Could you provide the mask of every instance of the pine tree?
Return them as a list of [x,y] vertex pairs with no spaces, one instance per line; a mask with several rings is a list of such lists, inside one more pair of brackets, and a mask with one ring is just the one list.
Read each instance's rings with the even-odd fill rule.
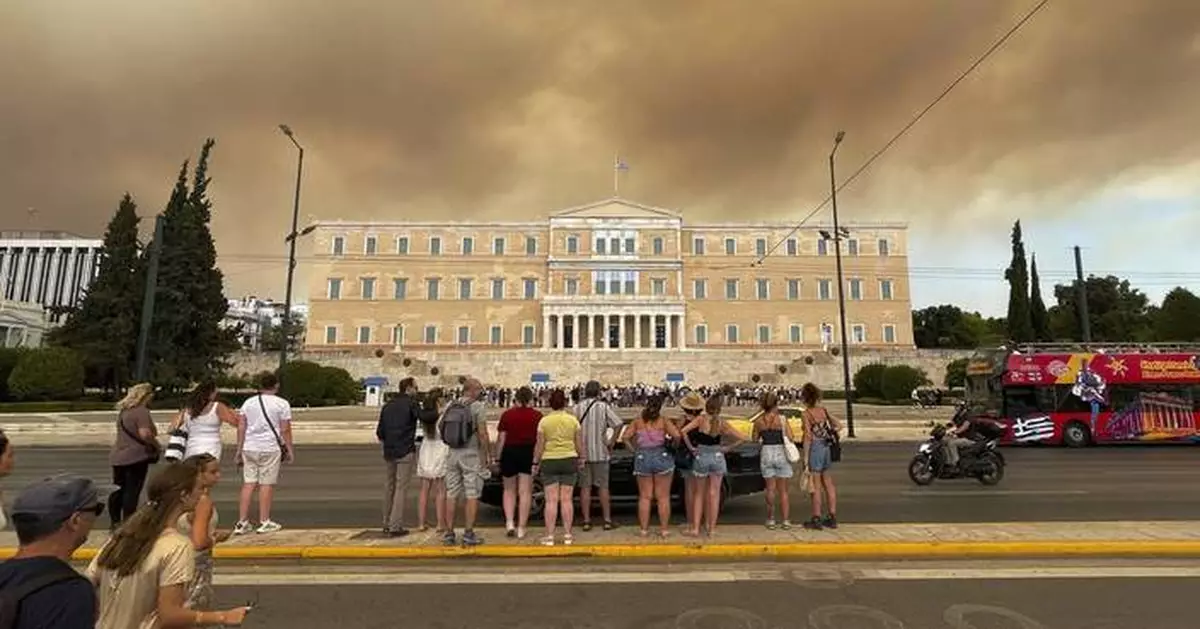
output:
[[1040,280],[1036,264],[1036,255],[1032,254],[1030,260],[1030,305],[1029,309],[1031,324],[1035,340],[1044,342],[1052,340],[1049,328],[1049,319],[1046,305],[1043,299],[1040,287]]
[[135,200],[126,192],[106,230],[97,275],[77,308],[70,314],[62,326],[51,333],[50,343],[73,349],[83,358],[91,384],[116,390],[129,382],[134,364],[143,289],[141,281],[138,234],[139,219]]
[[1020,222],[1019,220],[1014,223],[1012,231],[1012,260],[1004,275],[1010,286],[1010,294],[1007,318],[1008,333],[1010,340],[1017,342],[1029,342],[1034,340],[1034,331],[1030,311],[1029,278]]

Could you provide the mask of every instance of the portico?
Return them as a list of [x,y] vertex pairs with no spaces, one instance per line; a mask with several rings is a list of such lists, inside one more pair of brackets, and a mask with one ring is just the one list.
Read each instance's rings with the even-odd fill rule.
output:
[[657,304],[640,307],[636,305],[576,307],[560,306],[554,307],[548,306],[543,308],[544,350],[676,350],[685,349],[684,312],[682,304],[676,305]]

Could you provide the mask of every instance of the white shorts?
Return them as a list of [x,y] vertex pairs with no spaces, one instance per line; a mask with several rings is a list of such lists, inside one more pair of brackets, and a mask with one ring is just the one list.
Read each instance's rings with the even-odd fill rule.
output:
[[243,451],[243,470],[244,484],[255,484],[272,486],[276,484],[278,479],[282,458],[281,451],[263,452]]

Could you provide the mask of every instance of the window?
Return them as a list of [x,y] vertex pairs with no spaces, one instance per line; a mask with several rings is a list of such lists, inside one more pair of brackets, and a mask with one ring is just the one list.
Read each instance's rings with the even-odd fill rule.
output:
[[597,238],[595,241],[595,245],[594,250],[596,255],[606,255],[606,245],[607,241],[603,238]]
[[738,337],[738,326],[734,324],[729,324],[726,328],[726,341],[731,344],[739,342]]
[[859,256],[859,243],[857,239],[849,239],[847,242],[847,254],[850,256]]
[[436,278],[431,278],[427,280],[427,300],[439,300],[440,284],[440,280]]
[[734,279],[727,279],[725,282],[725,299],[734,300],[738,299],[738,280]]
[[894,299],[893,294],[893,285],[891,280],[880,280],[880,299],[885,300],[890,300]]
[[652,286],[652,294],[658,296],[665,295],[666,291],[666,279],[656,278],[651,280]]
[[436,344],[437,340],[437,325],[426,325],[424,329],[424,344]]
[[609,253],[612,255],[620,255],[621,253],[620,247],[621,239],[616,237],[614,237],[609,239]]
[[392,344],[398,346],[403,344],[405,339],[405,325],[396,325],[392,327],[391,340]]
[[652,247],[653,255],[663,255],[664,251],[664,241],[662,237],[655,237],[652,241]]
[[856,344],[862,344],[866,342],[866,327],[862,324],[853,324],[851,332],[852,342]]
[[883,327],[883,342],[889,344],[896,344],[896,329],[894,324],[885,324]]
[[506,242],[504,237],[495,237],[493,240],[493,254],[498,256],[505,254],[505,246]]
[[492,345],[498,345],[502,344],[503,336],[503,329],[501,325],[493,325],[490,329],[490,335],[489,340]]
[[573,235],[567,237],[566,242],[566,248],[568,254],[578,254],[578,237]]
[[410,239],[406,236],[399,236],[396,241],[396,250],[398,255],[405,255],[409,254],[410,244]]
[[862,279],[852,279],[848,281],[849,287],[849,298],[852,300],[863,300]]
[[702,345],[707,343],[707,327],[704,325],[696,325],[694,331],[694,342],[697,344]]
[[571,296],[578,295],[579,289],[579,280],[575,278],[567,278],[565,281],[565,291],[566,295]]
[[767,240],[764,238],[758,238],[755,242],[755,251],[757,256],[765,256],[767,253]]
[[608,279],[609,293],[615,295],[621,293],[622,278],[617,274],[609,274]]
[[459,326],[457,329],[457,343],[461,345],[465,345],[470,343],[470,326]]
[[534,279],[524,279],[523,283],[524,287],[524,298],[528,300],[535,299],[536,295],[537,281]]
[[505,280],[501,278],[496,278],[491,281],[491,298],[494,300],[501,300],[505,299]]
[[377,252],[377,237],[373,235],[367,236],[365,240],[364,251],[366,255],[375,255]]
[[828,255],[828,240],[823,239],[817,240],[817,254],[820,256],[824,256]]
[[695,255],[705,255],[705,240],[701,237],[697,237],[693,239],[692,252]]
[[786,241],[786,254],[789,256],[794,256],[798,255],[798,242],[795,238],[791,238]]
[[636,242],[635,238],[631,237],[627,237],[625,240],[625,248],[623,253],[626,255],[632,255],[636,254]]
[[331,248],[332,255],[339,256],[344,255],[345,251],[345,238],[342,236],[336,236],[332,239]]
[[358,329],[358,344],[369,344],[371,341],[371,328],[368,326],[360,326]]
[[764,344],[770,343],[771,335],[771,331],[769,325],[758,325],[757,329],[758,337],[758,343]]
[[787,300],[799,300],[801,287],[799,279],[789,279],[787,282]]
[[366,300],[373,300],[375,297],[375,292],[376,278],[360,278],[360,291],[361,299]]
[[393,287],[394,299],[398,300],[402,300],[406,299],[407,293],[407,278],[395,278],[393,281]]
[[442,242],[440,237],[431,237],[429,244],[429,251],[431,255],[441,255],[441,246]]
[[707,299],[707,281],[704,279],[695,279],[693,282],[693,299]]
[[725,238],[724,243],[725,255],[736,255],[736,240],[733,238]]
[[342,278],[331,278],[327,280],[327,298],[331,300],[336,300],[340,299],[342,284]]
[[760,278],[756,280],[756,297],[760,300],[765,300],[769,299],[769,279]]
[[797,324],[792,324],[789,329],[789,341],[793,344],[803,344],[803,329],[801,325]]
[[625,272],[624,284],[625,294],[633,295],[637,293],[637,282],[635,273],[631,272]]
[[338,340],[338,336],[337,334],[338,330],[336,326],[331,325],[325,327],[325,344],[336,344]]
[[602,274],[598,273],[597,272],[596,276],[594,288],[594,293],[598,295],[602,295],[606,294],[607,290],[607,284],[606,280]]
[[527,347],[533,346],[535,341],[535,326],[527,324],[523,326],[522,333],[522,342]]
[[469,300],[472,296],[472,279],[459,279],[459,300]]
[[831,280],[827,279],[818,279],[817,295],[819,300],[828,300],[832,299]]
[[878,240],[877,246],[878,250],[878,255],[882,257],[888,257],[890,254],[889,240],[882,238]]
[[533,256],[537,255],[537,241],[536,237],[528,236],[525,241],[525,245],[526,255]]
[[462,255],[469,255],[473,254],[474,244],[474,239],[470,237],[464,237],[462,240]]

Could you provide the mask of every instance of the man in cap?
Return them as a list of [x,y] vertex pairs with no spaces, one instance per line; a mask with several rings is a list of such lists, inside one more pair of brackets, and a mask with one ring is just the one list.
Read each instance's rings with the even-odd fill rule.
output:
[[616,528],[611,515],[610,462],[613,450],[624,428],[624,422],[610,403],[601,399],[602,388],[599,381],[591,380],[584,387],[584,398],[572,409],[581,422],[585,457],[585,464],[581,472],[580,486],[581,490],[580,504],[582,515],[582,527],[584,531],[591,531],[591,503],[593,487],[598,489],[604,531]]
[[16,629],[91,629],[96,622],[98,608],[94,586],[68,563],[74,551],[84,544],[98,517],[103,513],[106,490],[86,478],[65,474],[44,479],[25,488],[14,501],[10,515],[19,540],[19,549],[12,559],[0,564],[0,626],[10,626]]

